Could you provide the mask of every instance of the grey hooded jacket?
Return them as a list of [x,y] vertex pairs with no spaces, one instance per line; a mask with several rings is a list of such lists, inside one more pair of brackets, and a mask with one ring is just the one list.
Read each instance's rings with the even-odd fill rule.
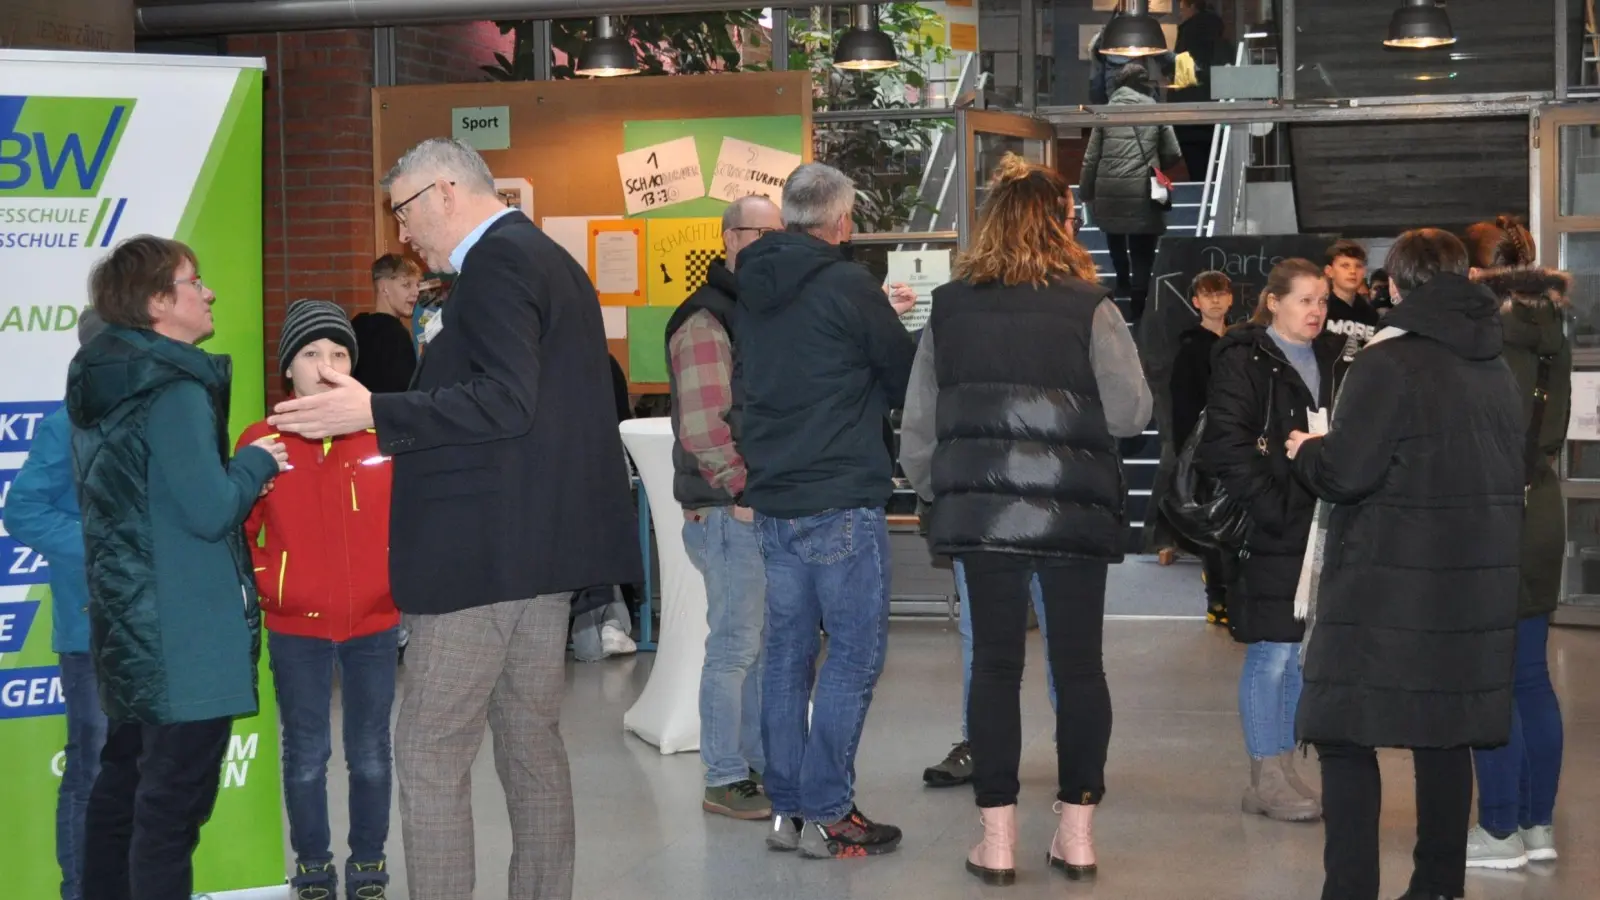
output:
[[[1094,129],[1085,155],[1078,196],[1090,206],[1092,224],[1110,234],[1163,234],[1166,229],[1163,213],[1150,199],[1151,167],[1158,165],[1163,169],[1175,166],[1181,158],[1179,145],[1171,126],[1113,126]],[[1154,100],[1131,88],[1121,87],[1111,96],[1111,105],[1154,104]]]

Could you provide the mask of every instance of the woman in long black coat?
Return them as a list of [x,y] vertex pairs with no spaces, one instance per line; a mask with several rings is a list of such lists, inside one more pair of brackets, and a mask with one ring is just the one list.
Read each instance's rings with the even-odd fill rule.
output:
[[1294,617],[1294,596],[1317,499],[1294,478],[1284,445],[1292,431],[1308,429],[1314,411],[1328,409],[1345,366],[1344,338],[1324,331],[1329,288],[1320,268],[1305,259],[1285,259],[1272,269],[1253,318],[1222,336],[1214,352],[1200,462],[1247,511],[1248,531],[1229,599],[1229,626],[1235,640],[1248,645],[1239,683],[1239,708],[1252,779],[1242,798],[1243,811],[1283,821],[1313,821],[1321,815],[1318,798],[1295,772],[1293,720],[1301,691],[1300,643],[1304,625]]
[[1432,228],[1403,234],[1388,254],[1387,268],[1399,298],[1382,331],[1357,354],[1337,400],[1331,430],[1319,440],[1298,432],[1288,442],[1296,473],[1322,500],[1312,534],[1311,566],[1297,601],[1309,618],[1304,657],[1305,683],[1297,718],[1298,738],[1317,745],[1322,767],[1326,829],[1324,900],[1377,900],[1379,886],[1378,836],[1381,784],[1374,747],[1408,748],[1414,751],[1419,834],[1408,900],[1462,897],[1472,789],[1471,748],[1504,744],[1510,731],[1521,525],[1524,495],[1524,409],[1518,383],[1503,360],[1500,300],[1468,277],[1467,251],[1457,237]]

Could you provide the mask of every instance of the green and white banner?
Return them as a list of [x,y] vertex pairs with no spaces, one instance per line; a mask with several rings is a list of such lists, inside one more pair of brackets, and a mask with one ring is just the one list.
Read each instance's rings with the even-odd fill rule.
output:
[[[195,248],[206,284],[216,292],[216,335],[203,346],[235,360],[230,429],[234,435],[263,415],[261,126],[263,71],[259,60],[0,50],[0,503],[26,456],[36,424],[62,403],[67,366],[77,347],[75,328],[92,265],[122,238],[141,233],[173,237]],[[63,759],[64,706],[52,640],[48,561],[0,530],[0,819],[0,879],[6,900],[46,900],[58,896],[60,877],[54,851],[54,812]],[[196,861],[196,890],[219,897],[282,897],[285,891],[277,716],[268,668],[262,661],[260,715],[236,723],[214,816],[204,830]]]

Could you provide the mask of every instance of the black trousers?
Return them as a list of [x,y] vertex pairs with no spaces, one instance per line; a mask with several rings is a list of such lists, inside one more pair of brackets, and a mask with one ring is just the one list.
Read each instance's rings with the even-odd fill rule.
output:
[[1142,318],[1147,299],[1159,236],[1152,234],[1115,234],[1107,232],[1105,236],[1116,275],[1117,296],[1130,298],[1130,312],[1132,321],[1137,322]]
[[1238,575],[1238,558],[1234,554],[1209,547],[1202,549],[1200,554],[1203,566],[1208,607],[1218,607],[1225,610],[1229,588]]
[[[1325,882],[1321,900],[1377,900],[1379,891],[1379,827],[1382,787],[1375,750],[1363,746],[1317,745],[1321,763],[1325,828]],[[1473,767],[1469,748],[1441,750],[1414,750],[1417,832],[1410,891],[1428,896],[1464,897],[1467,831],[1469,826],[1473,788]]]
[[210,818],[218,793],[220,772],[231,734],[230,718],[166,725],[112,724],[102,753],[100,771],[91,792],[86,815],[85,868],[82,884],[84,900],[177,900],[193,894],[192,854],[199,842],[200,827]]
[[1083,805],[1098,804],[1104,793],[1104,771],[1112,723],[1111,703],[1103,667],[1102,644],[1107,564],[1040,560],[1005,554],[977,553],[962,556],[971,606],[973,651],[968,730],[973,756],[975,793],[979,807],[996,807],[1016,804],[1019,790],[1018,770],[1021,748],[1020,700],[1031,584],[1037,576],[1045,610],[1044,628],[1057,696],[1056,729],[1059,801]]

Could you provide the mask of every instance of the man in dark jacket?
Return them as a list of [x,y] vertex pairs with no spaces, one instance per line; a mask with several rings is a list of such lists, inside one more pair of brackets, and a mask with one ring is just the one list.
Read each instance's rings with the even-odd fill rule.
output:
[[[1225,34],[1226,26],[1221,16],[1211,9],[1208,0],[1179,0],[1180,21],[1174,51],[1179,57],[1187,53],[1192,61],[1197,85],[1169,91],[1166,100],[1177,103],[1208,102],[1212,100],[1211,73],[1213,66],[1230,64],[1233,60],[1232,47]],[[1215,129],[1211,124],[1174,126],[1191,181],[1200,181],[1206,177]]]
[[738,289],[735,274],[740,253],[763,235],[783,229],[779,208],[764,196],[748,196],[729,204],[721,219],[726,261],[711,264],[706,282],[671,316],[666,329],[672,403],[674,494],[686,513],[683,534],[686,551],[706,581],[708,634],[700,686],[701,756],[706,769],[703,810],[736,818],[765,820],[772,807],[755,780],[766,768],[760,730],[760,684],[757,669],[762,640],[766,585],[759,537],[750,508],[736,502],[746,489],[746,466],[739,447],[739,391],[730,326]]
[[[782,212],[785,231],[764,236],[741,254],[738,266],[738,309],[734,326],[745,399],[739,447],[749,472],[741,503],[758,513],[767,584],[767,620],[762,692],[767,791],[775,816],[768,844],[823,859],[884,853],[898,846],[900,829],[868,820],[853,804],[854,759],[875,683],[884,663],[889,609],[889,551],[884,508],[892,494],[892,459],[883,439],[884,417],[903,404],[916,347],[878,283],[864,268],[846,260],[837,245],[849,238],[856,189],[847,177],[823,164],[797,168],[784,186]],[[819,675],[814,670],[822,628],[829,634],[829,652]],[[815,684],[814,712],[806,719]]]
[[503,205],[482,156],[458,140],[426,140],[406,153],[384,181],[404,242],[412,243],[431,271],[458,272],[439,330],[422,359],[413,391],[375,395],[329,368],[322,373],[335,389],[280,404],[271,420],[280,429],[316,438],[376,427],[380,447],[394,458],[390,568],[396,604],[411,618],[407,682],[397,724],[395,750],[408,875],[412,897],[470,897],[475,876],[470,770],[489,723],[510,813],[513,858],[508,895],[515,900],[565,900],[571,896],[575,834],[567,758],[559,728],[569,614],[573,594],[587,587],[642,582],[642,567],[613,398],[601,310],[585,270],[519,211]]
[[1288,442],[1296,473],[1323,501],[1311,534],[1313,571],[1296,604],[1309,615],[1297,738],[1318,745],[1323,775],[1326,829],[1324,900],[1377,900],[1379,884],[1377,847],[1381,785],[1374,747],[1411,748],[1415,759],[1418,836],[1409,900],[1462,897],[1473,777],[1470,748],[1505,744],[1510,732],[1524,486],[1524,409],[1517,382],[1502,358],[1500,302],[1489,290],[1468,280],[1468,254],[1458,238],[1434,228],[1403,234],[1389,253],[1386,267],[1400,298],[1383,330],[1356,356],[1342,389],[1329,433],[1318,440],[1296,431]]
[[358,350],[352,376],[372,393],[392,393],[408,389],[417,364],[417,349],[407,324],[413,315],[419,297],[421,270],[413,260],[399,254],[390,253],[380,257],[370,266],[377,310],[353,316],[352,323],[357,339]]
[[202,283],[193,251],[177,241],[142,235],[120,243],[91,274],[92,304],[108,327],[80,349],[69,367],[66,404],[72,427],[72,453],[82,515],[89,602],[90,645],[109,729],[87,811],[83,897],[149,900],[190,896],[193,884],[192,853],[215,802],[233,717],[256,714],[260,612],[242,526],[263,486],[286,464],[286,451],[273,437],[263,437],[231,458],[227,429],[231,364],[193,346],[213,334],[212,292]]

